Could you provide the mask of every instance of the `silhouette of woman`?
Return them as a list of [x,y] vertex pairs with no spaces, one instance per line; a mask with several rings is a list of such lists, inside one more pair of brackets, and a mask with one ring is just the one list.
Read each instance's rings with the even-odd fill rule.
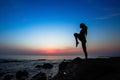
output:
[[79,34],[78,33],[74,33],[74,35],[76,42],[76,47],[77,47],[79,43],[78,40],[79,39],[81,41],[83,50],[85,55],[86,60],[88,57],[86,48],[86,44],[87,40],[86,42],[87,30],[87,26],[83,23],[81,23],[80,26],[81,30]]

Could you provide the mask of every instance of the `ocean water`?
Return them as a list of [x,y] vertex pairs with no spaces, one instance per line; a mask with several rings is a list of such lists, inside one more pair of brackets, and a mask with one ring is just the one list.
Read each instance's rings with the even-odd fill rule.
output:
[[84,57],[83,55],[74,55],[66,56],[68,55],[62,56],[53,56],[45,55],[47,56],[39,55],[4,55],[2,56],[1,54],[0,59],[12,59],[25,60],[34,60],[41,59],[54,60],[58,60],[69,59],[73,59],[77,57],[85,58]]
[[[76,57],[79,57],[77,56],[45,56],[31,55],[33,56],[25,55],[24,56],[22,55],[20,56],[0,56],[1,60],[0,58],[0,80],[3,80],[6,74],[7,76],[8,74],[13,76],[12,79],[12,80],[16,80],[16,73],[21,70],[25,70],[29,73],[29,77],[25,80],[31,80],[32,77],[41,72],[45,73],[47,76],[48,78],[48,76],[52,76],[52,77],[56,75],[58,73],[59,65],[63,60],[70,60]],[[53,65],[53,67],[54,68],[50,69],[37,68],[34,66],[39,65],[43,65],[45,63],[49,63]]]
[[[16,80],[16,74],[18,71],[25,70],[29,73],[29,77],[25,80],[31,80],[32,77],[41,72],[46,73],[47,76],[52,76],[52,77],[56,74],[57,74],[59,66],[59,64],[63,61],[61,60],[42,60],[44,59],[40,60],[42,59],[36,60],[17,60],[13,59],[15,60],[11,59],[6,59],[8,60],[4,59],[1,59],[0,62],[0,80],[3,80],[6,74],[7,76],[8,74],[13,76],[12,80]],[[45,63],[49,63],[53,65],[54,67],[51,69],[36,68],[35,66],[39,65],[43,65]]]

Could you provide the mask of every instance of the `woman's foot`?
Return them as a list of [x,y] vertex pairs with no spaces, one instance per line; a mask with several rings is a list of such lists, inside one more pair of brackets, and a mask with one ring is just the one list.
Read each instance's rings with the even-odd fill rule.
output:
[[76,48],[78,46],[79,42],[76,42]]

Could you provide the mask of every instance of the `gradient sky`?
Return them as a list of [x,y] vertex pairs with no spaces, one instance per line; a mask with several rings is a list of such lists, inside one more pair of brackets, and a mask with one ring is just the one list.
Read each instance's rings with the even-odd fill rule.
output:
[[[0,0],[0,46],[1,53],[2,55],[3,51],[15,50],[20,51],[39,52],[39,54],[43,53],[44,54],[74,54],[82,52],[81,45],[77,48],[75,48],[75,42],[73,34],[80,31],[79,26],[79,24],[83,22],[84,23],[88,26],[87,46],[88,51],[92,56],[92,52],[102,54],[99,56],[103,56],[105,55],[101,53],[107,52],[108,53],[112,51],[113,52],[119,52],[120,50],[120,35],[119,37],[120,31],[120,0]],[[28,53],[31,54],[35,54],[33,53]]]

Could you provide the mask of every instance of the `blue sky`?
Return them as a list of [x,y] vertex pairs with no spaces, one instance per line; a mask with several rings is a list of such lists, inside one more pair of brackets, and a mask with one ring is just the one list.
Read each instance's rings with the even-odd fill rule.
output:
[[94,51],[98,50],[103,51],[105,50],[109,52],[109,50],[113,49],[113,51],[119,51],[120,43],[119,44],[120,38],[119,36],[120,32],[120,5],[120,0],[0,0],[0,41],[1,47],[5,46],[5,48],[16,48],[16,47],[24,49],[35,50],[45,50],[43,49],[54,50],[59,49],[64,51],[64,49],[71,49],[74,51],[78,51],[79,53],[79,49],[82,49],[80,45],[79,48],[75,48],[75,41],[73,35],[75,32],[79,32],[80,31],[79,26],[79,24],[83,22],[84,23],[88,26],[88,34],[87,39],[88,43],[87,43],[89,52],[90,51]]

